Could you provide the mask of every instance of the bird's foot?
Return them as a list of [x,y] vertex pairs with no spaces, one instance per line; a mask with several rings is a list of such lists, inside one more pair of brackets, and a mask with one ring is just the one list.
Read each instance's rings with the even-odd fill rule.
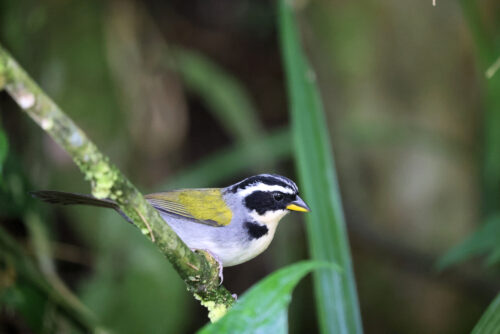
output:
[[223,266],[222,262],[219,257],[210,251],[206,249],[190,249],[195,252],[198,251],[198,252],[200,251],[208,253],[217,263],[218,264],[218,268],[219,284],[220,286],[223,282]]

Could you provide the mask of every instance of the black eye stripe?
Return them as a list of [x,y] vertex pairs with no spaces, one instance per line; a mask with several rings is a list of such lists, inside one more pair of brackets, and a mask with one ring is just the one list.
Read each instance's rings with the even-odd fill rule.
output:
[[245,197],[244,202],[245,206],[250,210],[256,210],[259,215],[261,215],[268,211],[282,210],[286,209],[286,205],[292,201],[296,198],[296,194],[289,194],[281,193],[283,196],[283,200],[279,201],[275,200],[274,195],[275,192],[256,191]]

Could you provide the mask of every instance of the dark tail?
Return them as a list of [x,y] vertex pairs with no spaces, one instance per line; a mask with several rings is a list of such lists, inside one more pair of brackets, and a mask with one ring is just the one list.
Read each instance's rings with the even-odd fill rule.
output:
[[90,195],[56,191],[34,191],[29,193],[34,197],[39,199],[45,202],[53,204],[72,205],[86,205],[102,207],[116,209],[114,210],[119,210],[118,205],[113,201],[109,199],[98,199]]
[[34,191],[29,193],[34,197],[39,199],[45,202],[53,204],[72,205],[85,205],[109,208],[113,209],[119,213],[124,219],[133,224],[132,220],[121,210],[116,202],[112,200],[108,199],[98,199],[90,195],[57,191]]

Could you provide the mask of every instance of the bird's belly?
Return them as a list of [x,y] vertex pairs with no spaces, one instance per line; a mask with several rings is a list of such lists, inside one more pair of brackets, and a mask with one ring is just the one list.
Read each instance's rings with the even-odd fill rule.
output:
[[272,239],[272,236],[264,236],[258,239],[248,240],[249,239],[237,240],[222,240],[207,238],[195,238],[191,236],[186,236],[181,233],[180,234],[181,239],[192,249],[200,249],[209,251],[213,255],[222,263],[223,267],[227,267],[237,265],[243,263],[252,259],[267,249]]
[[224,267],[233,266],[247,261],[252,259],[264,251],[269,246],[274,234],[274,230],[257,239],[249,239],[249,235],[226,230],[231,228],[230,226],[224,227],[214,227],[193,222],[183,219],[178,219],[168,215],[162,214],[162,218],[167,222],[188,247],[192,249],[199,249],[208,251],[213,255],[217,257]]
[[223,266],[226,267],[237,265],[243,263],[252,259],[267,249],[273,237],[266,235],[258,239],[254,239],[250,240],[239,246],[233,247],[226,247],[221,249]]

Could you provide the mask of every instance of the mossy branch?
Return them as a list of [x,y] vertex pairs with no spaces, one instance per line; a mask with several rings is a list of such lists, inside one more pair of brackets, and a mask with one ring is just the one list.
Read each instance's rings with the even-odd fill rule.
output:
[[109,198],[115,200],[123,211],[141,231],[147,237],[154,243],[172,264],[186,284],[188,289],[201,303],[209,309],[209,317],[213,321],[219,318],[234,303],[234,299],[228,291],[218,283],[218,270],[216,261],[209,254],[192,252],[162,219],[156,210],[152,208],[142,195],[122,173],[113,165],[109,161],[87,137],[83,131],[55,104],[0,45],[0,89],[5,89],[25,112],[60,145],[66,150],[91,184],[93,195],[97,198]]

